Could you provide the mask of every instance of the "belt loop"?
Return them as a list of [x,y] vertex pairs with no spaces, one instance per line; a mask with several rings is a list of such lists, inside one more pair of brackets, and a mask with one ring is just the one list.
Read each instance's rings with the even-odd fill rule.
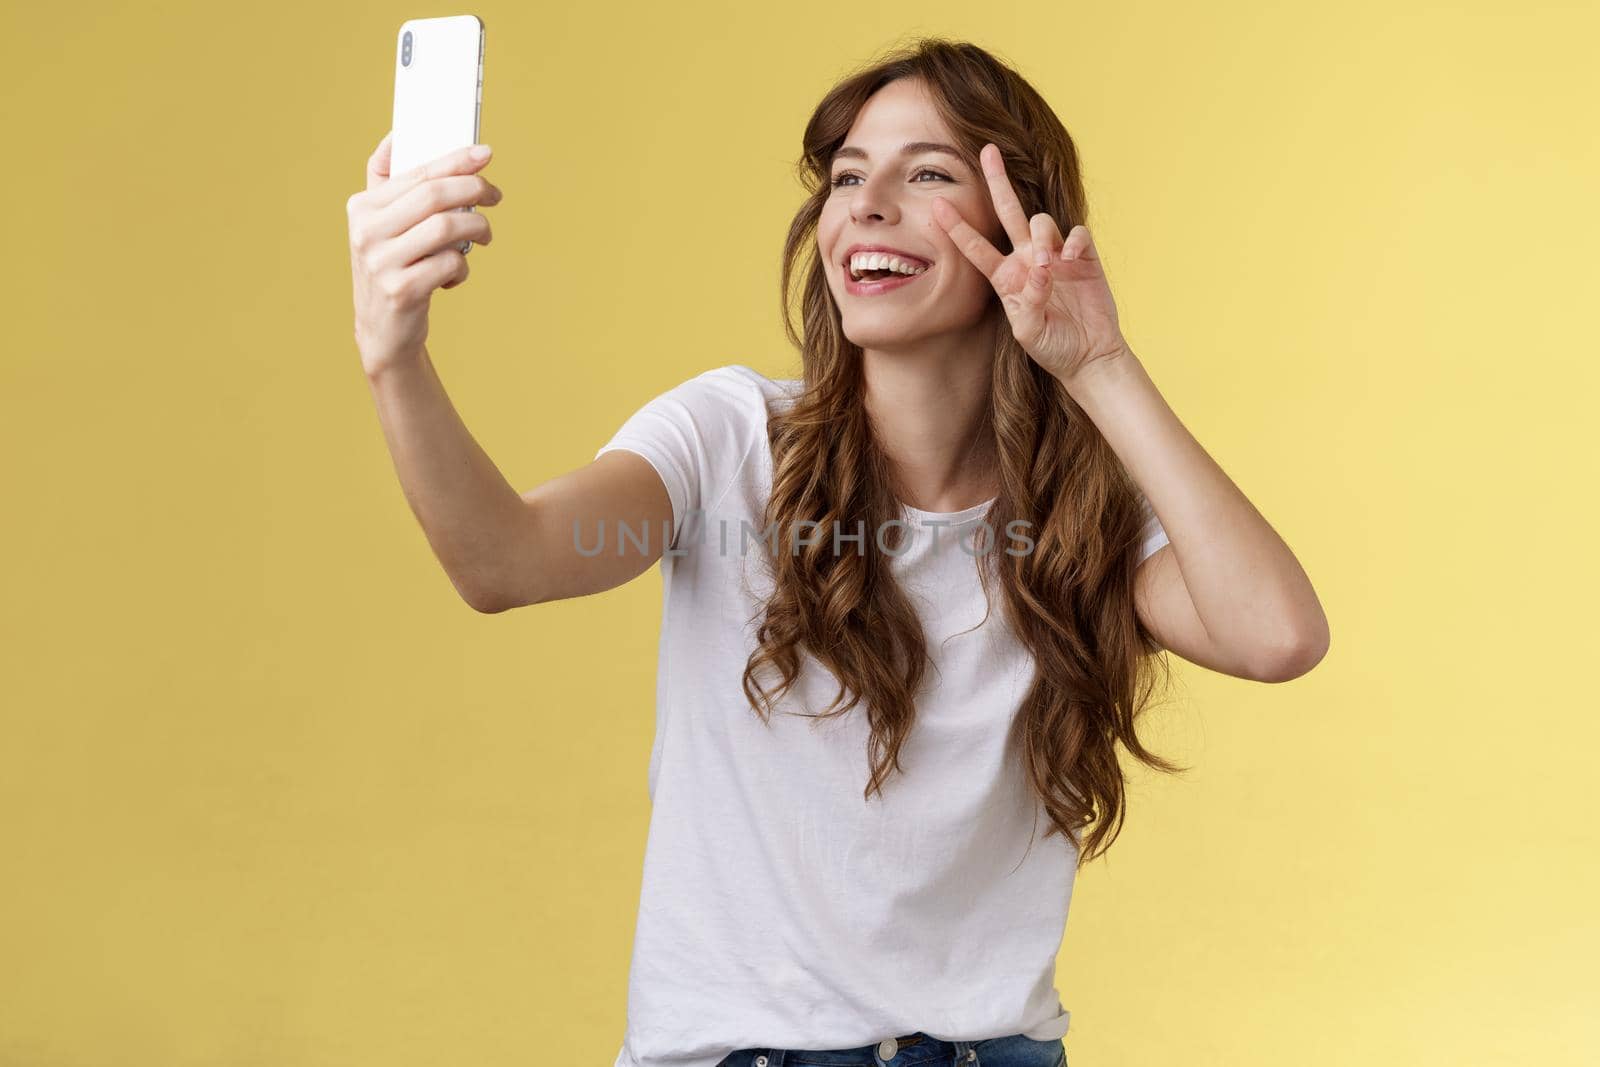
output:
[[787,1050],[783,1049],[767,1049],[768,1063],[768,1067],[783,1067]]
[[953,1043],[955,1048],[955,1067],[981,1067],[978,1060],[977,1055],[973,1049],[976,1042],[956,1039]]

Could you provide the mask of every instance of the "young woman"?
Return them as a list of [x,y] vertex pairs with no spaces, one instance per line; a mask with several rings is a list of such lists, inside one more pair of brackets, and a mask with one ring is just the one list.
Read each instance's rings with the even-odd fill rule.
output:
[[644,404],[584,467],[518,495],[473,442],[446,399],[424,348],[427,296],[467,277],[453,241],[490,239],[485,215],[450,210],[500,199],[465,152],[390,180],[382,144],[350,209],[359,346],[405,493],[458,590],[486,613],[611,589],[660,561],[665,588],[655,741],[647,773],[653,805],[619,1067],[775,1067],[808,1064],[1059,1067],[1069,1018],[1054,988],[1054,966],[1077,868],[1114,841],[1126,808],[1116,745],[1152,767],[1178,769],[1144,748],[1134,731],[1163,649],[1235,677],[1278,682],[1307,672],[1327,650],[1328,626],[1310,582],[1286,545],[1179,422],[1125,340],[1089,230],[1076,148],[1056,116],[1025,80],[977,46],[929,39],[841,82],[820,103],[805,130],[801,170],[811,192],[787,234],[782,287],[800,281],[799,377],[773,380],[741,364],[713,368]]

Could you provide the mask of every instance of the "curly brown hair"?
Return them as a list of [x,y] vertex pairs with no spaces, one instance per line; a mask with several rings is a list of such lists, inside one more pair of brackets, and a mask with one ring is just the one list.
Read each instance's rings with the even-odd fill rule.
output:
[[[1033,790],[1053,824],[1046,833],[1067,833],[1082,865],[1105,851],[1120,832],[1126,807],[1125,781],[1114,747],[1119,743],[1144,764],[1172,774],[1186,769],[1146,750],[1134,727],[1152,699],[1157,665],[1170,670],[1134,611],[1134,577],[1145,516],[1137,487],[1108,443],[1058,380],[1035,364],[1007,329],[996,329],[991,391],[984,427],[992,433],[999,493],[983,519],[995,531],[1025,519],[1035,546],[1023,555],[989,550],[975,556],[991,618],[995,584],[1004,592],[1001,619],[1037,663],[1036,676],[1012,722]],[[794,404],[768,420],[774,474],[764,522],[786,532],[807,522],[878,531],[902,516],[894,472],[872,431],[864,404],[863,352],[846,338],[814,236],[829,191],[831,160],[869,96],[895,79],[921,79],[976,174],[983,144],[997,145],[1026,215],[1048,211],[1064,234],[1087,217],[1077,149],[1056,114],[1020,75],[976,44],[924,37],[840,81],[820,101],[805,128],[797,172],[809,194],[792,221],[783,251],[780,293],[786,335],[800,351],[804,375]],[[929,662],[923,627],[882,552],[837,553],[822,538],[800,551],[767,551],[775,582],[742,680],[746,697],[764,721],[801,674],[804,649],[839,682],[839,696],[818,717],[838,716],[863,703],[870,728],[868,797],[883,786],[915,721],[917,695]],[[792,286],[800,282],[800,330],[791,319]],[[756,681],[764,667],[778,671],[775,687]],[[988,313],[1004,316],[997,296]]]

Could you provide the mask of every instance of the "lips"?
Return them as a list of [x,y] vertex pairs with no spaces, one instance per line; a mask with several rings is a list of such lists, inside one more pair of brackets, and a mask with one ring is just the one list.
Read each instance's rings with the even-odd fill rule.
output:
[[853,296],[868,297],[891,292],[907,286],[915,285],[920,279],[928,277],[931,273],[931,268],[915,275],[892,274],[876,281],[866,280],[856,282],[847,268],[843,280],[845,291]]

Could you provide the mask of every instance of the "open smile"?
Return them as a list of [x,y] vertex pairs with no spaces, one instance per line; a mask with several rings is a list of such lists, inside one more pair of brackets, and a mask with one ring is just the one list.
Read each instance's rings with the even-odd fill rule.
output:
[[924,258],[888,246],[855,244],[847,249],[841,263],[846,291],[852,295],[865,296],[877,295],[897,290],[915,281],[932,270],[933,264]]
[[859,296],[872,296],[897,290],[914,283],[926,275],[928,271],[915,275],[891,275],[875,280],[855,280],[847,268],[844,277],[845,288],[848,293]]

